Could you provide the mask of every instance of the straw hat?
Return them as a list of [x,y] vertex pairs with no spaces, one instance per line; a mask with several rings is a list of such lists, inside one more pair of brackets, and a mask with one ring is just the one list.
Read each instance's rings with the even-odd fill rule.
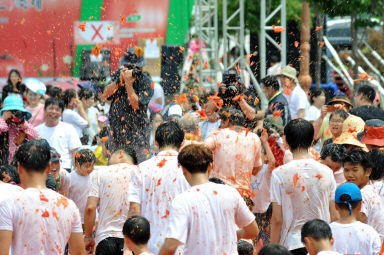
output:
[[337,144],[342,144],[358,146],[367,151],[367,149],[366,145],[360,142],[357,136],[358,133],[363,131],[364,129],[365,123],[361,118],[354,115],[349,115],[349,116],[343,123],[342,132],[340,136],[335,139],[334,143]]
[[294,80],[298,84],[299,82],[297,78],[297,73],[296,69],[290,66],[285,66],[281,71],[279,75],[280,76],[285,76]]

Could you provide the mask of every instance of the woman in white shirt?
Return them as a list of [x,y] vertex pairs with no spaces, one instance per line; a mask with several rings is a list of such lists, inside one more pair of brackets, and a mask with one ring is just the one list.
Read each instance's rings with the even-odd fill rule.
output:
[[325,102],[326,96],[325,98],[325,93],[323,88],[317,88],[315,87],[310,89],[309,93],[310,101],[311,106],[309,108],[306,112],[306,114],[305,119],[311,122],[316,120],[320,117],[321,113],[321,109]]

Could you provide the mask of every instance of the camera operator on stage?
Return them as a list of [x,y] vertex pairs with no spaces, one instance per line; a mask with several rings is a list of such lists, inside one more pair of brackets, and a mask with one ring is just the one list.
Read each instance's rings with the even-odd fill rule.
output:
[[151,78],[146,74],[142,72],[142,68],[147,65],[147,61],[143,57],[143,49],[139,47],[130,47],[126,52],[121,61],[121,66],[112,76],[112,82],[103,91],[102,99],[111,100],[111,105],[109,113],[109,118],[111,130],[108,146],[109,151],[114,151],[115,149],[128,144],[137,152],[139,162],[145,161],[146,157],[144,151],[149,149],[149,121],[147,115],[147,110],[148,104],[153,94],[153,90],[151,87]]

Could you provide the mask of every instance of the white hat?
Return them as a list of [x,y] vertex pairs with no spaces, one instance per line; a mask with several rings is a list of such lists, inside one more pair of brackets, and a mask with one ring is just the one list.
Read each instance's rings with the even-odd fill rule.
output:
[[46,91],[46,87],[44,83],[43,83],[39,80],[35,78],[28,78],[24,80],[24,82],[27,88],[33,92],[38,94],[45,95]]
[[177,115],[181,117],[182,115],[182,109],[180,105],[177,104],[172,106],[168,109],[168,116],[175,115]]

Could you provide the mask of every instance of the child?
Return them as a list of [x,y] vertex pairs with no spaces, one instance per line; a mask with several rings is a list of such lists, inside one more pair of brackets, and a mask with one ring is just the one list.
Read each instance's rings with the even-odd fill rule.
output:
[[370,176],[372,171],[371,164],[368,157],[368,153],[358,149],[354,149],[346,152],[343,161],[344,173],[346,181],[356,184],[360,188],[362,195],[362,200],[361,213],[357,218],[358,220],[371,226],[377,231],[382,239],[384,238],[384,209],[379,196],[374,187],[370,183]]
[[126,246],[136,255],[153,255],[153,253],[150,253],[147,247],[148,242],[150,237],[150,225],[148,221],[145,217],[139,216],[133,216],[127,220],[124,224],[123,229],[124,241]]
[[69,175],[69,184],[68,197],[73,200],[79,209],[81,214],[81,221],[84,225],[84,212],[86,205],[88,195],[90,186],[91,177],[90,175],[94,169],[95,161],[96,163],[96,158],[92,151],[88,149],[82,149],[76,154],[75,159],[75,163],[74,165],[75,171],[72,171]]
[[333,246],[336,251],[345,254],[377,254],[380,252],[381,242],[379,234],[370,226],[363,223],[357,220],[361,210],[362,200],[362,195],[358,186],[352,183],[345,183],[336,189],[336,193],[335,197],[336,207],[340,216],[339,220],[330,224],[335,241]]
[[258,255],[292,255],[285,247],[277,244],[267,244],[259,251]]
[[301,232],[301,239],[303,243],[304,243],[309,255],[342,255],[339,253],[334,251],[332,247],[334,240],[332,236],[332,232],[330,226],[324,221],[319,219],[315,219],[307,222],[303,225]]
[[238,244],[237,245],[237,250],[239,255],[253,255],[254,251],[253,245],[251,243],[244,240],[239,240]]

